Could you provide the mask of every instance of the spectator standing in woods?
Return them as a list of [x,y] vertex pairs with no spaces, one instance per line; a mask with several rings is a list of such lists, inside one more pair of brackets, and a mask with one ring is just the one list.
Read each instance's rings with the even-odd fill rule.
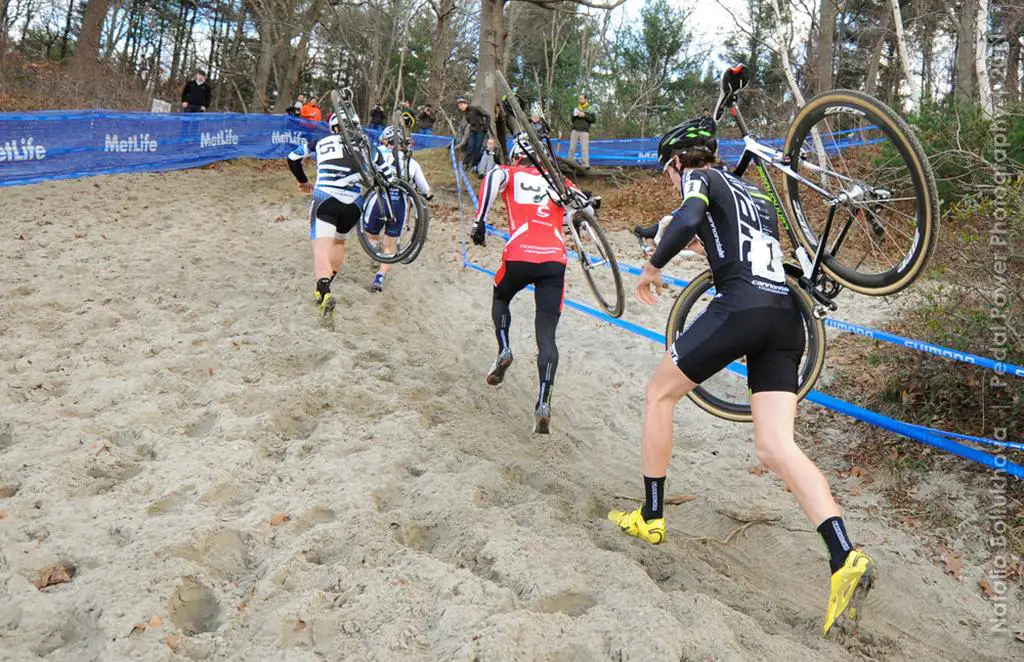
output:
[[458,146],[464,149],[463,164],[464,169],[472,169],[476,167],[480,160],[486,138],[490,128],[490,116],[477,106],[470,106],[466,97],[457,97],[456,103],[459,110],[464,116],[465,124],[463,131],[463,137]]
[[211,100],[211,88],[206,79],[206,72],[201,69],[197,69],[194,78],[187,83],[184,87],[181,94],[181,105],[184,112],[205,112],[209,107]]
[[550,134],[550,127],[537,108],[533,108],[529,122],[530,126],[540,139],[544,140],[548,138]]
[[374,106],[370,113],[370,117],[369,128],[373,130],[382,130],[386,122],[385,114],[382,105],[379,103],[374,105]]
[[433,128],[436,122],[436,118],[431,104],[428,103],[423,105],[419,111],[417,118],[418,120],[418,132],[422,134],[431,135],[433,134]]
[[322,113],[316,97],[311,97],[308,103],[304,104],[301,109],[300,116],[304,119],[318,122],[322,120]]
[[577,141],[581,144],[582,154],[581,164],[585,169],[589,169],[589,136],[590,126],[596,121],[596,116],[592,111],[587,95],[581,93],[578,98],[578,104],[573,110],[571,118],[571,128],[569,152],[568,159],[575,159]]

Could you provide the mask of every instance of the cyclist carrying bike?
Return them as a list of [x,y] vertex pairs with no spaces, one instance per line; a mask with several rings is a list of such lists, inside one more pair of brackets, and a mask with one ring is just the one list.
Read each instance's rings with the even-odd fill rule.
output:
[[[385,252],[395,252],[397,248],[397,241],[403,230],[407,208],[404,192],[400,189],[392,189],[390,195],[394,217],[385,224],[383,217],[383,202],[375,199],[369,210],[365,228],[370,240],[375,244],[381,240],[381,230],[384,234],[383,240]],[[404,152],[399,151],[396,164],[395,147],[397,129],[393,125],[385,128],[381,133],[380,140],[381,147],[378,151],[386,165],[395,169],[400,175],[406,173],[414,186],[429,202],[433,197],[432,192],[419,163],[410,156],[406,165]],[[371,292],[382,292],[385,278],[392,265],[381,262],[371,284]]]
[[[339,134],[340,126],[339,118],[332,114],[329,119],[330,134],[317,140],[308,141],[291,152],[287,158],[288,165],[297,182],[300,193],[312,193],[309,215],[315,278],[316,282],[314,296],[320,307],[321,316],[332,318],[336,302],[331,292],[331,283],[345,261],[345,241],[348,234],[360,220],[363,187],[361,181],[357,156],[348,152]],[[302,166],[304,158],[314,158],[317,165],[317,178],[315,187],[308,181]],[[374,165],[389,173],[394,171],[379,158]]]
[[741,357],[746,356],[755,444],[759,460],[779,476],[796,497],[803,512],[824,540],[830,555],[831,591],[823,631],[824,636],[842,614],[855,619],[857,604],[870,587],[875,565],[867,555],[853,547],[824,475],[794,442],[798,367],[804,350],[804,328],[800,313],[786,285],[775,210],[770,198],[757,188],[717,168],[715,127],[700,118],[672,127],[659,142],[659,160],[683,200],[638,281],[635,292],[642,302],[653,305],[662,286],[660,269],[696,238],[708,258],[717,295],[701,316],[675,340],[647,384],[642,446],[645,499],[642,507],[631,512],[612,511],[607,516],[629,534],[653,544],[663,543],[666,527],[663,513],[664,481],[672,450],[673,411],[677,402],[691,390]]
[[[567,253],[562,233],[565,211],[544,175],[536,168],[522,161],[534,153],[525,134],[518,134],[514,140],[510,155],[512,165],[494,167],[484,179],[472,239],[476,245],[485,246],[485,220],[497,196],[501,195],[508,211],[510,237],[503,249],[501,265],[494,280],[492,316],[498,343],[498,355],[486,379],[488,385],[499,385],[513,361],[508,332],[511,324],[510,302],[517,293],[529,285],[534,285],[536,307],[535,328],[538,351],[537,363],[540,385],[535,411],[534,433],[549,434],[552,390],[559,357],[556,342],[556,331],[562,309]],[[577,190],[567,180],[566,185]]]

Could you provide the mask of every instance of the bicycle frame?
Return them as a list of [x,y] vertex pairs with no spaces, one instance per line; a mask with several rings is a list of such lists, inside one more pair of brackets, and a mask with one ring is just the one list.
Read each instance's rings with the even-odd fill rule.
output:
[[[744,142],[744,150],[733,173],[737,177],[741,177],[752,163],[785,229],[804,274],[799,280],[804,283],[815,300],[834,311],[837,307],[833,300],[841,290],[841,286],[829,280],[820,267],[832,228],[834,217],[839,206],[849,201],[846,194],[835,195],[793,169],[790,158],[781,151],[759,142],[749,132],[737,105],[734,100],[728,103],[732,115],[741,131]],[[820,195],[828,204],[829,214],[813,260],[799,243],[791,226],[792,221],[782,204],[779,194],[767,171],[768,166],[780,172],[787,178],[801,183]],[[852,215],[838,235],[829,252],[833,257],[845,238],[853,220]],[[801,163],[815,172],[848,179],[810,162]],[[801,215],[798,219],[808,236],[813,234]]]

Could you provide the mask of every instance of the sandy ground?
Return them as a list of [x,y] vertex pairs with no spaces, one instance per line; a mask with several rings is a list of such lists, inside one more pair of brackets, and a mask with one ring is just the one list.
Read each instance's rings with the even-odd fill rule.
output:
[[[852,498],[849,481],[832,477],[854,537],[873,552],[881,572],[857,636],[819,638],[828,580],[823,546],[776,479],[749,471],[757,464],[749,427],[713,419],[687,403],[679,407],[668,493],[694,493],[693,502],[668,508],[668,542],[656,548],[622,535],[603,515],[641,495],[638,446],[644,381],[661,354],[656,345],[574,312],[563,316],[552,436],[530,435],[536,384],[531,299],[523,296],[513,307],[512,343],[519,356],[504,386],[491,390],[482,379],[494,354],[487,278],[459,268],[450,199],[440,198],[428,246],[415,266],[395,269],[382,296],[367,292],[372,270],[356,243],[335,288],[341,302],[335,331],[322,330],[315,319],[304,206],[285,171],[234,164],[200,171],[96,178],[0,191],[0,540],[0,658],[7,660],[671,660],[1022,659],[1022,645],[989,630],[994,609],[976,590],[982,570],[968,566],[959,580],[943,573],[921,541],[871,515],[886,504],[870,493]],[[856,431],[834,426],[799,440],[827,469],[839,466],[827,443]],[[37,591],[40,570],[61,561],[74,568],[72,581]],[[625,316],[661,329],[669,300],[653,311],[631,302]],[[492,267],[500,249],[493,245],[473,252]],[[763,519],[721,544],[738,526]]]

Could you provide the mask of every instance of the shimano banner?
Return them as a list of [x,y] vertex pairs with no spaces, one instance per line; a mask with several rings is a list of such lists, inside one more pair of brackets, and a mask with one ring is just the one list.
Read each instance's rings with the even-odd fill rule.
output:
[[[239,158],[282,159],[296,146],[311,138],[327,135],[327,123],[303,120],[292,116],[225,113],[168,114],[137,112],[92,111],[52,111],[29,113],[0,113],[0,187],[101,174],[172,170],[202,166],[216,161]],[[416,135],[417,148],[447,146],[449,138]]]

